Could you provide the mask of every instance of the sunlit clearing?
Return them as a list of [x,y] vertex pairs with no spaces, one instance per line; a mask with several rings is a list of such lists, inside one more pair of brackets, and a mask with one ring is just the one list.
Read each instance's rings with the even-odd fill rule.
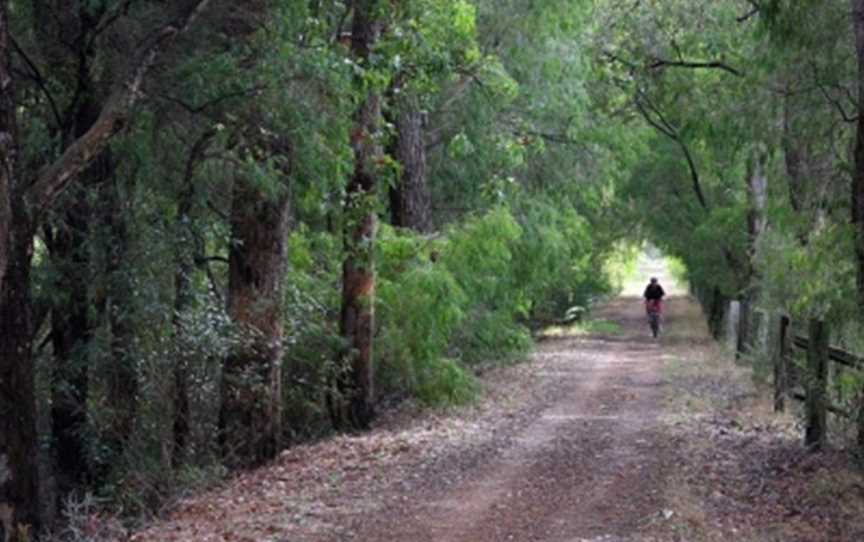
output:
[[647,245],[639,257],[634,273],[624,281],[621,293],[622,296],[632,296],[641,297],[643,292],[651,277],[657,277],[668,296],[688,295],[688,286],[683,278],[683,265],[675,259],[667,257],[655,247],[651,245]]

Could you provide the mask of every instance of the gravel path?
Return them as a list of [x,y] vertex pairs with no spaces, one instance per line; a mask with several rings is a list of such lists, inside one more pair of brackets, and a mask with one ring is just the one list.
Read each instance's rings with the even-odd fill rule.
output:
[[667,305],[666,332],[656,341],[650,338],[639,299],[623,296],[592,316],[615,324],[609,332],[552,337],[541,342],[529,363],[491,370],[482,375],[484,393],[476,404],[447,412],[419,410],[407,403],[381,416],[372,432],[339,436],[288,450],[267,467],[239,474],[218,487],[179,502],[158,521],[134,534],[91,536],[86,540],[151,542],[674,542],[847,542],[864,540],[864,476],[842,450],[809,455],[800,445],[800,430],[793,416],[776,416],[770,409],[770,395],[753,389],[750,369],[735,366],[707,335],[699,307],[686,297],[675,298]]
[[[342,436],[286,451],[270,466],[238,476],[221,487],[180,502],[164,519],[130,537],[135,541],[365,542],[604,541],[651,540],[645,533],[662,518],[671,442],[661,422],[665,388],[661,375],[665,357],[693,344],[675,337],[651,339],[639,298],[625,297],[613,302],[592,316],[615,324],[608,333],[551,337],[541,342],[530,363],[494,370],[483,375],[484,395],[477,405],[449,412],[399,411],[383,417],[370,433]],[[667,321],[669,328],[699,313],[690,300],[679,298],[669,303]]]
[[[473,458],[455,456],[427,476],[450,481],[442,484],[430,479],[427,487],[413,489],[407,504],[387,508],[366,516],[353,518],[352,539],[372,542],[393,540],[441,542],[490,541],[608,541],[629,540],[643,526],[661,513],[666,468],[663,462],[664,437],[658,426],[662,395],[661,368],[666,351],[662,340],[649,339],[639,299],[621,298],[595,316],[618,323],[620,331],[612,334],[546,340],[535,355],[542,392],[535,403],[523,405],[531,417],[512,416],[520,422],[498,428],[492,445],[460,452]],[[668,325],[673,325],[684,299],[671,305]],[[404,504],[405,499],[390,499]]]

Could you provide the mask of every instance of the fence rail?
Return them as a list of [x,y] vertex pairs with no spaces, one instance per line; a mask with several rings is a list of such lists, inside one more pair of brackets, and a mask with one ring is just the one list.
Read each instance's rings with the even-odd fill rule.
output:
[[[832,346],[828,345],[829,334],[826,323],[816,320],[811,320],[808,325],[808,336],[790,334],[791,320],[786,316],[781,316],[779,324],[779,340],[774,352],[774,385],[775,411],[784,411],[786,397],[803,401],[805,405],[805,444],[817,448],[823,447],[827,440],[827,412],[847,418],[858,418],[859,422],[864,421],[864,417],[831,403],[829,396],[829,363],[833,363],[856,370],[864,370],[864,358]],[[800,376],[793,362],[793,347],[806,352],[806,371]],[[859,423],[858,430],[858,441],[864,443],[864,423]],[[799,383],[802,388],[794,389]]]
[[[864,358],[855,355],[834,347],[828,347],[828,356],[830,360],[854,369],[864,369]],[[805,351],[809,348],[809,341],[806,336],[797,335],[793,337],[793,345]]]

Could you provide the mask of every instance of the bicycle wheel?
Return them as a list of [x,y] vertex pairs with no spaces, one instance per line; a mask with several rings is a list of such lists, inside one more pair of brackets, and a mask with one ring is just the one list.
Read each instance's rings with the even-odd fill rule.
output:
[[659,334],[659,326],[660,328],[659,315],[655,312],[649,313],[649,323],[653,338],[657,338]]

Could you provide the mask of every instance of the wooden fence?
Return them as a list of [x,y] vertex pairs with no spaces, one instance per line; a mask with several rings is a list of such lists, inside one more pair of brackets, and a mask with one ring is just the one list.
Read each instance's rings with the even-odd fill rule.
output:
[[[835,363],[845,367],[857,370],[864,370],[864,358],[852,354],[829,345],[829,334],[824,322],[813,320],[808,324],[808,336],[794,335],[790,332],[791,324],[789,317],[781,316],[779,323],[779,333],[777,347],[773,349],[774,387],[774,411],[784,411],[787,396],[805,402],[805,445],[819,449],[825,445],[827,438],[827,412],[847,418],[857,418],[858,414],[831,403],[829,392],[829,363]],[[806,351],[806,360],[805,371],[799,371],[792,358],[794,348]],[[864,426],[859,424],[858,442],[864,441]]]

